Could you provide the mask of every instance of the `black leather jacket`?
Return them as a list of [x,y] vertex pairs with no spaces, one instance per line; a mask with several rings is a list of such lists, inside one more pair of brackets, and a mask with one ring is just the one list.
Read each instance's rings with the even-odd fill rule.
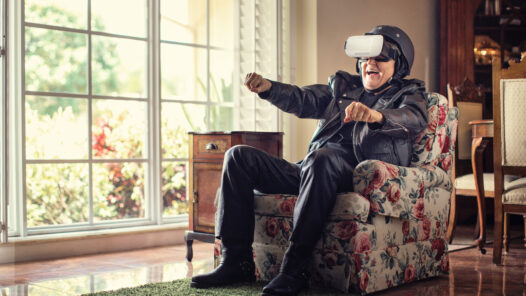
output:
[[382,113],[384,117],[384,124],[359,122],[355,122],[353,128],[343,130],[344,134],[340,132],[343,126],[344,110],[353,101],[358,101],[364,89],[360,77],[339,70],[335,75],[330,77],[328,85],[317,84],[300,88],[296,86],[273,81],[271,89],[264,93],[259,93],[260,97],[267,100],[285,112],[292,113],[301,118],[308,118],[319,119],[318,127],[311,140],[308,152],[321,148],[337,133],[342,134],[345,142],[352,146],[358,162],[369,159],[376,159],[398,165],[406,166],[410,165],[414,138],[427,126],[427,116],[426,101],[424,93],[425,89],[423,82],[419,80],[400,80],[393,83],[392,87],[382,93],[372,108]]

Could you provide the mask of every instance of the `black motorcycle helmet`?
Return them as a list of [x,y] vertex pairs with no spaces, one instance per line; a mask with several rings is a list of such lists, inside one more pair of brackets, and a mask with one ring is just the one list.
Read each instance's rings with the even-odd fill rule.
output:
[[[410,74],[410,73],[414,59],[414,47],[412,41],[406,33],[398,27],[386,25],[378,25],[369,32],[364,35],[382,35],[384,38],[384,49],[393,49],[395,49],[390,52],[401,53],[393,56],[395,59],[395,72],[392,78],[400,79]],[[358,60],[356,65],[358,73],[360,71],[359,62]],[[393,42],[395,46],[395,48],[393,48]]]

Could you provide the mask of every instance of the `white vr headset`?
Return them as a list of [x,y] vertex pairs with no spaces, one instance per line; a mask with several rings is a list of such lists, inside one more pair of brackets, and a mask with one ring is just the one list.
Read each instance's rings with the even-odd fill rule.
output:
[[349,57],[357,58],[366,57],[375,57],[381,54],[384,42],[384,39],[382,35],[363,35],[361,36],[352,36],[347,39],[344,46],[345,52]]

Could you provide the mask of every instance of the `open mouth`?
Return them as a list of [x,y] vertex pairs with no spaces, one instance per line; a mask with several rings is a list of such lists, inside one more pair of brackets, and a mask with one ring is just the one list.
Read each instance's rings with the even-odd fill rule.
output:
[[370,70],[371,71],[366,71],[366,74],[370,76],[374,76],[372,77],[379,75],[379,72],[378,71]]

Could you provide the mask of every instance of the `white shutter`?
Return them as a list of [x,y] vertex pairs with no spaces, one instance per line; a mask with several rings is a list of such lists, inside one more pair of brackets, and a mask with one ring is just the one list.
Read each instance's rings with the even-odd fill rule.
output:
[[255,99],[251,92],[250,92],[243,86],[246,74],[254,71],[254,18],[255,13],[254,0],[239,0],[239,29],[238,33],[239,37],[239,49],[237,79],[239,82],[239,87],[236,89],[239,90],[239,94],[236,106],[236,113],[239,119],[239,129],[248,131],[255,130],[254,120],[255,104]]
[[[283,55],[282,44],[282,37],[289,32],[282,32],[282,27],[290,28],[288,23],[290,19],[281,17],[284,6],[288,8],[288,0],[284,1],[287,5],[282,4],[281,0],[239,0],[239,30],[238,35],[239,47],[238,69],[239,93],[236,108],[238,114],[239,130],[268,131],[280,131],[279,119],[280,115],[278,109],[266,101],[260,99],[254,94],[248,91],[243,85],[247,73],[256,72],[269,79],[279,81],[284,81],[281,74],[284,57],[289,55]],[[287,22],[286,27],[282,22]],[[288,58],[286,58],[288,66]]]
[[[272,80],[278,80],[278,53],[277,49],[278,41],[278,13],[278,9],[276,1],[260,0],[255,0],[255,26],[254,30],[255,34],[255,71]],[[265,100],[256,99],[255,126],[256,130],[261,131],[276,131],[278,128],[277,114],[278,115],[277,109]]]

